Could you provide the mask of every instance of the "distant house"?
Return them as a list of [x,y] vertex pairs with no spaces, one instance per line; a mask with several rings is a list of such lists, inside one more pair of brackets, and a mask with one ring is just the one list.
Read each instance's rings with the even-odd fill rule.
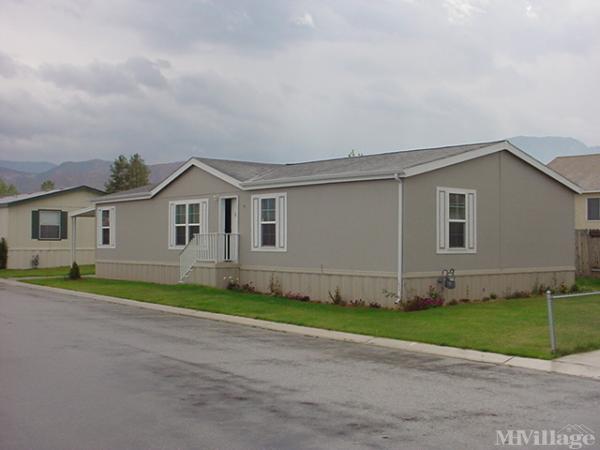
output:
[[575,196],[575,228],[579,230],[593,230],[600,229],[600,154],[587,154],[583,155],[569,156],[556,158],[547,165],[549,167],[575,183],[581,187],[581,195]]
[[[259,291],[278,290],[303,294],[325,302],[338,286],[345,300],[361,299],[390,305],[394,300],[386,292],[405,298],[425,294],[431,288],[442,290],[445,298],[479,298],[530,289],[534,286],[574,282],[574,216],[563,212],[572,208],[574,195],[579,187],[506,141],[491,142],[291,164],[267,164],[193,157],[162,182],[136,190],[101,197],[96,200],[97,228],[96,271],[100,277],[175,283],[179,281],[225,287],[228,279],[254,284]],[[442,271],[452,269],[456,275],[456,288],[451,290],[438,283]]]
[[[86,186],[78,186],[41,192],[0,197],[0,236],[6,239],[9,247],[8,258],[8,268],[52,267],[70,265],[71,259],[73,230],[69,216],[71,212],[92,206],[91,200],[103,194],[102,191]],[[78,262],[84,264],[94,262],[95,236],[95,220],[81,220],[77,228],[76,246],[78,250]]]

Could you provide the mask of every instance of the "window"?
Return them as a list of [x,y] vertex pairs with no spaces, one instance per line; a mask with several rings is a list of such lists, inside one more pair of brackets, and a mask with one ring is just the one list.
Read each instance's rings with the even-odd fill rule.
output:
[[61,211],[39,210],[39,240],[57,240],[61,238]]
[[97,225],[98,229],[97,234],[97,247],[115,248],[115,207],[109,207],[107,208],[98,208],[97,213]]
[[31,210],[31,239],[38,240],[62,240],[68,238],[68,225],[68,211],[52,210]]
[[476,253],[476,191],[470,190],[437,187],[437,253]]
[[277,194],[265,194],[252,196],[252,250],[257,251],[286,251],[287,247],[287,210],[286,206],[287,196],[284,192]]
[[202,200],[178,201],[174,201],[169,203],[170,213],[170,217],[169,248],[176,249],[182,248],[192,239],[194,235],[207,232],[208,226],[207,221],[208,199],[200,199]]
[[600,220],[600,198],[588,198],[587,201],[587,219],[590,220]]

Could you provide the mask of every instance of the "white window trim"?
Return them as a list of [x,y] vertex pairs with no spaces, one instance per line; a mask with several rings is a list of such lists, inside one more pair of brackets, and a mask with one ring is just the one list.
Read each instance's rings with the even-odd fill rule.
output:
[[[437,254],[477,254],[477,190],[445,187],[437,187],[436,192],[436,250]],[[449,216],[449,198],[450,194],[465,194],[465,207],[466,211],[465,220],[465,241],[466,247],[462,248],[449,248],[449,225],[450,221]],[[443,211],[440,202],[440,195],[445,195]],[[471,197],[473,204],[468,205]]]
[[[259,194],[251,196],[251,238],[250,249],[254,252],[287,252],[287,193],[279,193]],[[276,243],[274,247],[261,247],[261,229],[260,225],[261,211],[261,199],[275,198],[276,202]]]
[[[61,235],[62,237],[62,211],[54,209],[38,209],[38,240],[43,241],[57,241],[62,240]],[[58,238],[43,238],[41,230],[42,225],[41,214],[43,212],[47,212],[58,213],[59,220],[58,223]]]
[[[186,205],[186,238],[189,231],[189,225],[187,224],[188,216],[187,205],[192,204],[200,204],[200,221],[199,225],[200,233],[208,233],[208,225],[209,203],[208,198],[201,198],[197,199],[175,200],[169,202],[168,209],[168,250],[180,250],[184,249],[186,245],[175,245],[175,234],[176,229],[175,218],[175,209],[176,205]],[[203,216],[203,205],[204,205],[205,214]]]
[[[116,238],[115,234],[116,226],[116,210],[114,206],[109,207],[101,207],[97,208],[96,214],[97,226],[97,248],[116,248]],[[102,227],[102,211],[109,211],[109,244],[107,245],[102,244],[102,230],[107,227]]]
[[594,199],[600,199],[599,195],[594,197],[586,197],[585,200],[585,220],[588,222],[600,222],[600,219],[589,219],[589,200]]

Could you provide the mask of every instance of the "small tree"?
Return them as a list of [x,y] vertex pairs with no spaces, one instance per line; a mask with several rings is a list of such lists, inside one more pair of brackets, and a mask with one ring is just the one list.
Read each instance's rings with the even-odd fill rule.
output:
[[41,190],[44,191],[50,191],[54,189],[55,189],[55,183],[51,180],[45,180],[41,185]]
[[127,180],[128,171],[129,167],[129,163],[127,159],[124,155],[119,155],[112,164],[110,168],[111,173],[109,179],[105,185],[107,193],[113,193],[124,190],[128,189]]
[[141,156],[137,153],[136,153],[130,157],[129,161],[129,165],[127,173],[127,179],[128,189],[131,189],[147,185],[149,181],[150,170],[149,170]]
[[69,272],[68,278],[72,280],[76,280],[81,279],[80,269],[77,263],[73,262]]
[[16,195],[18,192],[16,188],[13,184],[7,184],[4,180],[0,179],[0,196]]
[[7,265],[8,245],[6,240],[4,237],[0,239],[0,269],[6,269]]

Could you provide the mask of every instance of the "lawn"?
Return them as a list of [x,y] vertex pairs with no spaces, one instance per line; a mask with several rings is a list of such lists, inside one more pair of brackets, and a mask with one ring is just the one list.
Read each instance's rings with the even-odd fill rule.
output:
[[[334,330],[443,345],[538,358],[551,359],[549,344],[545,299],[541,297],[522,299],[498,300],[481,303],[464,304],[408,313],[394,310],[342,307],[329,304],[308,303],[258,294],[242,293],[196,285],[164,285],[151,283],[88,278],[83,280],[49,279],[28,280],[30,283],[200,310]],[[555,305],[559,353],[561,355],[600,348],[600,296],[591,296],[570,300],[556,300]]]
[[[46,268],[28,269],[0,269],[0,278],[10,278],[33,277],[39,277],[62,276],[67,275],[69,271],[69,267],[63,267]],[[80,271],[82,275],[93,275],[95,272],[95,265],[80,265]]]

